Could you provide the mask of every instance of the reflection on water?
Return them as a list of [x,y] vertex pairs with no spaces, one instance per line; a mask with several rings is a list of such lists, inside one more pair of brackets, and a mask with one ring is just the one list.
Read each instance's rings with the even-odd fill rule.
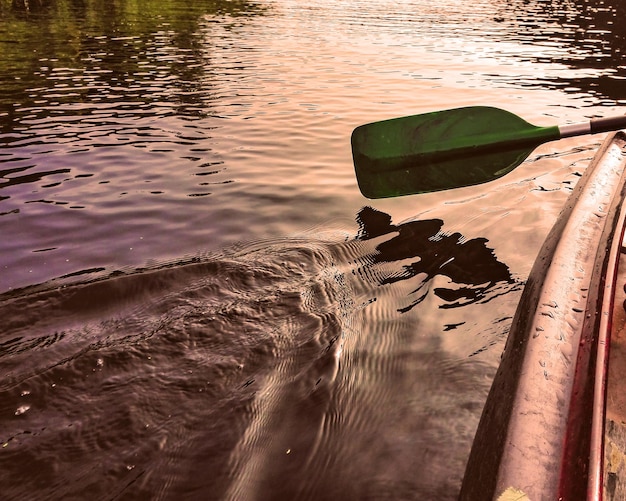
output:
[[[554,65],[553,69],[536,73],[525,81],[532,87],[550,87],[580,96],[589,104],[597,100],[603,103],[619,102],[623,104],[626,99],[626,88],[623,84],[626,74],[624,55],[626,51],[626,29],[620,21],[626,16],[626,7],[623,2],[599,0],[575,0],[568,2],[533,0],[507,2],[509,6],[497,13],[497,20],[517,31],[516,39],[523,44],[537,48],[516,54],[509,54],[519,59],[520,63],[549,64]],[[592,96],[593,100],[587,100],[586,95]]]
[[[240,24],[238,18],[264,14],[265,7],[244,0],[230,1],[203,0],[182,6],[177,2],[163,0],[159,1],[121,2],[110,8],[97,2],[74,2],[67,0],[45,0],[41,2],[27,2],[28,10],[18,0],[9,8],[6,2],[0,2],[0,10],[4,19],[0,29],[3,52],[2,111],[18,121],[25,113],[31,118],[49,116],[50,112],[71,112],[84,117],[104,108],[112,115],[143,115],[158,116],[164,113],[196,116],[207,112],[204,107],[210,99],[211,89],[206,87],[205,63],[208,48],[199,29],[205,21],[222,23],[229,29]],[[3,132],[13,132],[12,121],[2,120]]]
[[624,103],[622,5],[594,0],[559,2],[550,0],[450,2],[431,0],[298,1],[151,0],[104,2],[65,0],[0,0],[0,309],[0,484],[5,498],[294,499],[454,499],[475,429],[520,291],[539,244],[600,139],[571,139],[537,153],[515,172],[490,186],[363,205],[350,160],[349,135],[356,125],[394,116],[472,104],[497,104],[533,121],[555,117],[570,122]]

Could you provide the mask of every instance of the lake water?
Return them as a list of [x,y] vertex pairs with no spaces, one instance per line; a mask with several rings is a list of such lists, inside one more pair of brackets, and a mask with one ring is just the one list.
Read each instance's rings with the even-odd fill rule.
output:
[[538,125],[554,125],[625,112],[625,4],[616,0],[477,0],[470,2],[364,0],[360,1],[239,0],[82,2],[67,0],[0,0],[0,478],[4,499],[455,499],[474,433],[523,285],[537,252],[565,200],[604,137],[571,138],[539,147],[523,165],[497,182],[448,192],[374,201],[358,193],[350,151],[350,134],[356,126],[372,121],[466,105],[490,105],[507,109]]

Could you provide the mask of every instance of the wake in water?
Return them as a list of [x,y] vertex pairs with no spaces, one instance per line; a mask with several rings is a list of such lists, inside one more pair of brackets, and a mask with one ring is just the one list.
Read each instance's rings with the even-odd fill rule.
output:
[[[355,239],[347,235],[262,242],[218,255],[132,273],[119,273],[100,281],[28,290],[4,296],[0,308],[4,326],[0,341],[0,442],[0,478],[5,499],[131,498],[160,499],[454,499],[469,448],[512,309],[520,287],[482,239],[466,239],[458,233],[445,234],[442,221],[412,221],[395,226],[385,214],[366,207],[356,217],[361,229]],[[441,318],[441,308],[456,309],[459,314]]]

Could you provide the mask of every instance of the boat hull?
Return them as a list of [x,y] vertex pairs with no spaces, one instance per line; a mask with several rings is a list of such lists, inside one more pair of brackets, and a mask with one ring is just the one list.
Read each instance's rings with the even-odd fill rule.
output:
[[624,228],[626,189],[626,135],[620,132],[607,138],[579,181],[544,244],[531,271],[514,318],[499,368],[493,382],[478,428],[468,463],[460,495],[461,500],[494,500],[507,493],[518,495],[517,499],[545,500],[602,499],[603,441],[608,352],[617,270]]

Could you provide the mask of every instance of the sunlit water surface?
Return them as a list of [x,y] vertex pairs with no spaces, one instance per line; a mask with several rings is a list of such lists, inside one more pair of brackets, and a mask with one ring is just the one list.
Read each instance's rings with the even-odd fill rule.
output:
[[525,280],[539,246],[602,137],[577,138],[542,146],[517,171],[489,185],[393,200],[367,201],[357,191],[348,139],[354,127],[370,121],[464,105],[493,105],[508,109],[539,125],[580,121],[591,116],[621,113],[625,98],[623,4],[590,0],[441,2],[433,0],[381,1],[197,1],[191,5],[153,0],[107,4],[53,0],[27,3],[0,1],[0,313],[0,481],[3,499],[455,499],[473,434]]

